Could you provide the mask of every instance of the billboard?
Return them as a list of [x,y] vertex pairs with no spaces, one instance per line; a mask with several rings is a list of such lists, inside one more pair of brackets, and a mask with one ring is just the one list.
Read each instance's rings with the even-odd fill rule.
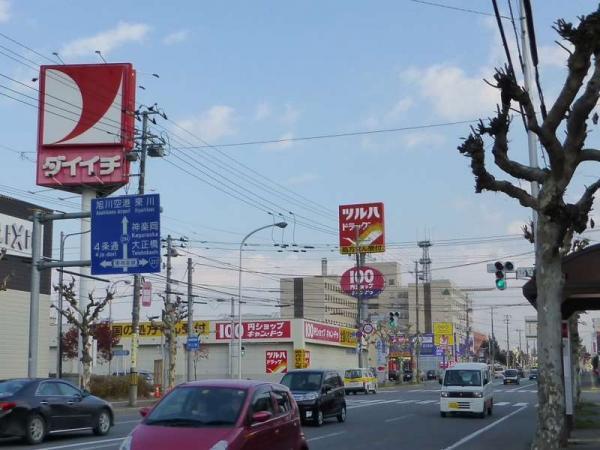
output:
[[[280,320],[276,321],[262,321],[246,322],[242,323],[243,329],[242,339],[246,340],[261,339],[287,339],[291,338],[291,325],[289,320]],[[217,322],[215,330],[216,340],[222,340],[231,339],[232,335],[232,326],[230,322]],[[238,338],[240,334],[240,328],[237,322],[234,327],[235,331],[235,338]]]
[[376,253],[385,251],[384,210],[384,204],[380,202],[374,203],[339,205],[339,245],[341,254],[352,254],[356,253],[357,242],[361,253]]
[[[151,322],[141,322],[139,325],[139,333],[140,337],[158,337],[162,336],[162,329],[153,325]],[[132,323],[113,323],[112,328],[113,334],[122,338],[131,338],[133,331]],[[210,332],[210,322],[205,320],[201,320],[199,321],[194,321],[193,324],[194,334],[201,336],[209,336]],[[187,321],[183,321],[176,324],[176,331],[178,336],[182,336],[187,335]]]
[[302,349],[296,349],[295,351],[294,349],[295,361],[295,367],[298,369],[302,369],[309,368],[310,366],[310,351]]
[[351,328],[334,326],[305,320],[304,323],[304,338],[324,343],[329,343],[338,344],[342,346],[355,348],[357,344],[356,335],[355,337],[356,330]]
[[343,273],[340,279],[340,284],[343,292],[349,295],[356,297],[360,295],[361,299],[369,299],[378,297],[385,287],[385,279],[383,274],[378,270],[371,267],[364,266],[359,268],[361,269],[352,268]]
[[38,185],[80,193],[84,186],[90,186],[104,193],[109,193],[129,182],[129,162],[126,155],[134,146],[135,98],[135,71],[130,63],[113,64],[94,64],[42,66],[40,72],[40,92],[39,99],[37,181]]
[[454,345],[453,324],[448,322],[433,322],[434,340],[434,344],[437,346],[443,346]]
[[287,373],[288,367],[288,360],[287,351],[283,350],[267,350],[266,353],[265,363],[266,367],[266,374],[272,374]]

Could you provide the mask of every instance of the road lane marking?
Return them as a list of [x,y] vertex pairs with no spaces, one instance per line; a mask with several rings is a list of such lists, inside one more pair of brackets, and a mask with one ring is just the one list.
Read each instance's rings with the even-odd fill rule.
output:
[[115,423],[115,426],[125,424],[135,423],[139,423],[141,420],[142,419],[138,419],[134,420],[120,421]]
[[508,402],[497,402],[499,403],[494,403],[493,406],[505,406],[511,404]]
[[528,406],[522,406],[522,407],[499,419],[469,435],[466,436],[462,439],[448,447],[447,447],[442,450],[453,450],[457,448],[463,444],[469,441],[506,420],[524,410]]
[[83,442],[50,447],[42,447],[38,450],[55,450],[79,447],[86,445],[102,444],[107,443],[115,442],[125,440],[125,435],[124,437],[107,439],[88,442]]
[[523,403],[516,403],[511,406],[518,407],[524,407],[528,406],[528,403],[527,403],[521,402]]
[[328,438],[338,436],[346,433],[344,432],[334,432],[336,433],[331,433],[321,436],[319,436],[307,439],[307,442],[311,442],[314,441]]
[[415,402],[417,400],[403,400],[399,401],[396,401],[396,404],[406,404]]
[[387,423],[392,422],[406,418],[411,416],[414,414],[406,414],[404,415],[392,418],[386,419],[385,422]]
[[439,402],[436,400],[426,400],[424,401],[420,401],[416,402],[416,404],[423,405],[433,403]]
[[529,388],[533,385],[533,383],[529,383],[531,384],[528,384],[521,386],[520,387],[508,390],[505,392],[516,392],[522,390],[520,389]]
[[351,405],[346,408],[348,409],[354,409],[364,407],[379,405],[385,404],[394,403],[397,401],[395,400],[391,400],[387,401],[383,401],[376,403],[367,403]]

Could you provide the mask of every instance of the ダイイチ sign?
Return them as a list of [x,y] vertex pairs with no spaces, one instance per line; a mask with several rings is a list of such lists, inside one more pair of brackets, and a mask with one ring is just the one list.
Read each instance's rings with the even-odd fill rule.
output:
[[[284,320],[279,321],[267,321],[243,322],[243,332],[242,339],[246,340],[259,339],[268,339],[291,338],[291,328],[290,321]],[[231,339],[232,335],[232,325],[228,322],[217,322],[215,331],[217,340]],[[239,338],[240,334],[240,328],[238,323],[235,323],[234,328],[235,332],[234,338]]]
[[96,190],[108,193],[129,182],[129,162],[126,155],[134,146],[135,98],[135,72],[131,64],[115,64],[68,65],[42,66],[40,72],[37,178],[38,185],[79,192],[86,186],[94,186]]
[[356,253],[357,239],[360,253],[373,253],[385,251],[384,212],[384,206],[382,202],[376,203],[341,205],[339,207],[339,241],[340,253],[345,254],[351,254]]
[[377,269],[369,267],[360,267],[360,269],[352,268],[343,273],[340,280],[340,284],[343,292],[347,294],[355,297],[359,296],[363,299],[369,299],[377,297],[385,289],[385,279],[382,273]]
[[266,351],[266,373],[269,374],[287,373],[288,367],[288,360],[287,351],[283,350],[276,350],[274,351]]

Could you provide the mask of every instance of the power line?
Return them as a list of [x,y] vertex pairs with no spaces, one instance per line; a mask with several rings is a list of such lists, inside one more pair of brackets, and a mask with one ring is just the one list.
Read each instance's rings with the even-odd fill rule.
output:
[[[465,8],[458,7],[450,5],[439,3],[421,0],[407,0],[412,2],[431,6],[438,7],[446,9],[464,12],[474,14],[488,16],[494,16],[493,13]],[[499,16],[505,19],[510,19],[509,17],[503,16]]]

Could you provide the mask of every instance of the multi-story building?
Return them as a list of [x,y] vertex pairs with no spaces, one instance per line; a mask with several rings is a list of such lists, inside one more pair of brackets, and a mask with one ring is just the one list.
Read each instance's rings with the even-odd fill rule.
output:
[[372,321],[387,320],[390,313],[394,314],[396,323],[400,331],[404,332],[408,331],[409,316],[408,303],[408,292],[407,288],[402,286],[401,267],[399,263],[395,262],[373,262],[365,264],[378,270],[383,274],[385,281],[385,290],[376,298],[367,300],[368,304],[369,317]]

